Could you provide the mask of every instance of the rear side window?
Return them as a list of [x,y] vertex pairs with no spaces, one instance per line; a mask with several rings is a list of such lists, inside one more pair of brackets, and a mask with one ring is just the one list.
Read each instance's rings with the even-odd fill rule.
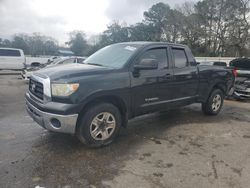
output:
[[20,57],[21,55],[19,50],[15,50],[5,49],[0,49],[0,56],[9,56]]
[[214,62],[214,65],[217,66],[226,66],[228,65],[224,62]]
[[155,49],[151,49],[145,52],[144,53],[140,58],[138,62],[139,62],[143,59],[155,59],[158,63],[159,61],[158,68],[159,69],[164,69],[168,68],[168,62],[167,53],[167,49],[165,48],[157,48]]
[[183,68],[188,66],[188,62],[186,54],[184,50],[185,49],[172,49],[174,58],[175,66],[175,68]]

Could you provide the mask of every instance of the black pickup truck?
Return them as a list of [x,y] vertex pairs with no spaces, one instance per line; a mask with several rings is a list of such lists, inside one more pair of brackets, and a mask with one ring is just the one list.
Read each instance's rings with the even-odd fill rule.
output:
[[110,45],[100,50],[85,60],[84,64],[65,65],[44,69],[39,71],[32,76],[29,83],[29,88],[26,94],[26,104],[27,110],[31,117],[40,125],[48,130],[57,132],[75,134],[79,140],[89,146],[95,147],[110,144],[117,135],[121,126],[126,126],[129,119],[143,114],[175,108],[195,103],[202,103],[202,109],[205,114],[212,115],[217,115],[220,111],[223,105],[224,97],[232,87],[235,79],[231,70],[228,70],[222,67],[202,66],[198,66],[188,46],[168,43],[144,42],[129,42]]

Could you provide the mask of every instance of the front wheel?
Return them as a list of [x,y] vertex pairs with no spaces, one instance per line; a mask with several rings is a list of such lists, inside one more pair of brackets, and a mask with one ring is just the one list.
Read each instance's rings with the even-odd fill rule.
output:
[[88,146],[93,147],[98,147],[110,144],[115,138],[118,134],[122,123],[120,111],[119,112],[118,108],[111,104],[107,103],[101,103],[103,104],[98,104],[87,110],[83,117],[80,121],[77,130],[77,136],[80,141]]
[[203,114],[210,115],[216,115],[221,111],[223,104],[224,100],[224,96],[223,92],[219,89],[215,89],[210,95],[207,101],[208,102],[202,103],[202,111],[205,113]]

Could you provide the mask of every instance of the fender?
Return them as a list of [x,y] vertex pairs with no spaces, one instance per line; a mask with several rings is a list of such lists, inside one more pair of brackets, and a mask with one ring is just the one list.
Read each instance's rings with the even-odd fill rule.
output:
[[119,104],[118,109],[120,107],[125,112],[131,112],[131,97],[129,91],[129,89],[118,89],[116,90],[106,91],[102,91],[100,90],[90,94],[80,102],[82,111],[84,111],[89,105],[94,103],[95,102],[110,101],[114,100],[113,101],[119,102]]

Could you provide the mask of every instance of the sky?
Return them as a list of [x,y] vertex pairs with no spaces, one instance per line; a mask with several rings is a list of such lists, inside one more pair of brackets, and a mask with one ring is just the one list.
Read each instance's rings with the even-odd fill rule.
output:
[[158,2],[163,2],[168,4],[173,7],[188,0],[0,0],[0,38],[9,38],[16,33],[23,33],[30,34],[36,32],[55,38],[61,43],[67,42],[68,32],[75,30],[82,30],[86,32],[88,36],[100,33],[105,30],[108,24],[115,20],[116,21],[125,22],[129,24],[133,24],[142,20],[144,11],[149,9],[152,5]]

